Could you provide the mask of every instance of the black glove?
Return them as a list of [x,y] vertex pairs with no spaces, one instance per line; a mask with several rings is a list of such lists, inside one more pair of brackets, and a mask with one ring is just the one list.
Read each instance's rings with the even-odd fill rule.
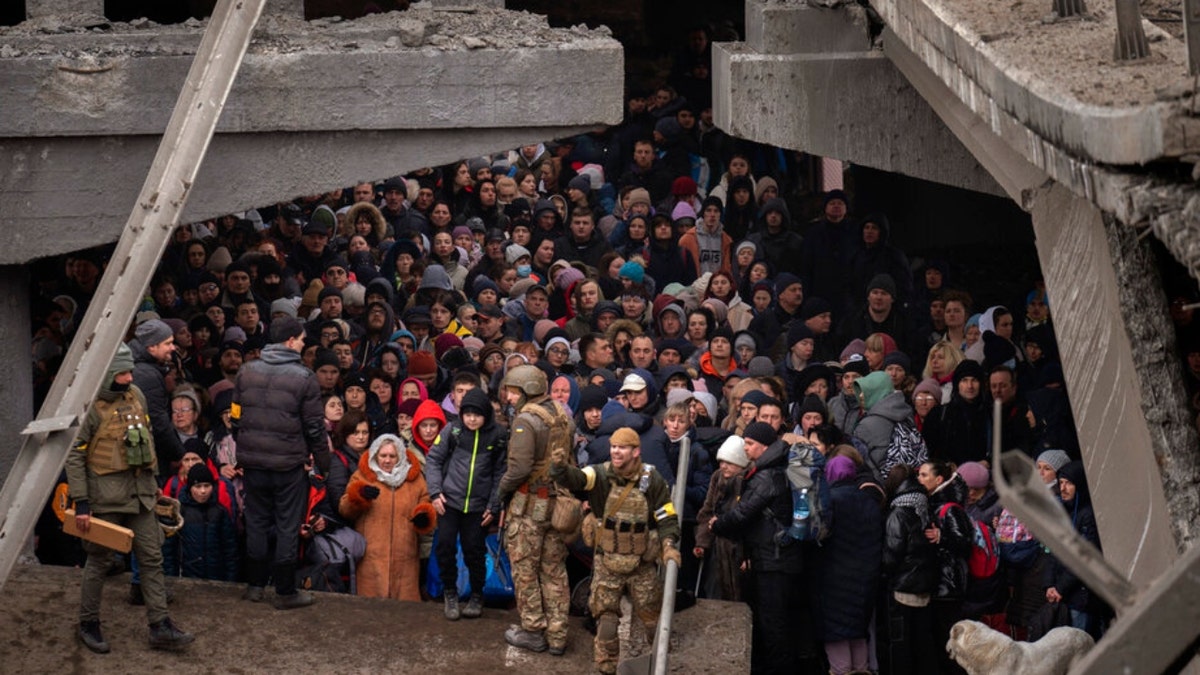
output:
[[75,510],[76,516],[81,516],[90,515],[90,505],[88,500],[75,500]]
[[413,523],[414,527],[420,530],[427,528],[430,523],[430,516],[425,512],[423,511],[416,514],[411,518],[411,522]]
[[367,500],[375,500],[380,494],[380,489],[373,485],[362,485],[359,490],[360,496]]

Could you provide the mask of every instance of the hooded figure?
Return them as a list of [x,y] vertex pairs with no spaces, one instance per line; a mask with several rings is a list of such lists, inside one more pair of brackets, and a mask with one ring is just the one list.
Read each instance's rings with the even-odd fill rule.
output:
[[864,414],[854,429],[853,435],[867,446],[868,451],[864,456],[864,460],[876,475],[876,480],[882,484],[884,478],[883,472],[895,425],[905,420],[911,421],[913,413],[911,406],[905,401],[904,394],[893,389],[890,378],[885,371],[877,371],[854,381],[854,390],[860,397]]
[[[385,434],[376,439],[360,458],[359,465],[339,503],[339,511],[343,517],[353,521],[355,529],[363,535],[367,544],[366,552],[356,569],[359,596],[420,601],[419,582],[419,537],[433,532],[437,523],[437,517],[430,500],[419,457],[407,449],[403,440],[391,434]],[[390,447],[398,456],[389,470],[382,468],[387,464],[379,459],[380,450]]]
[[433,442],[428,442],[423,441],[419,432],[419,425],[426,420],[434,420],[438,422],[439,433],[446,424],[446,417],[440,405],[431,399],[427,399],[422,401],[413,417],[412,426],[414,445],[421,452],[420,461],[423,466],[425,457],[432,448]]
[[[694,228],[683,234],[680,240],[680,246],[690,252],[697,266],[696,276],[719,271],[730,273],[732,269],[732,251],[733,239],[725,232],[721,217],[723,208],[720,200],[713,197],[709,197],[704,200]],[[710,225],[704,213],[711,207],[716,209],[716,219]]]
[[[1043,586],[1055,591],[1071,611],[1073,625],[1088,632],[1098,639],[1100,625],[1110,611],[1101,598],[1090,591],[1076,575],[1056,558],[1051,557]],[[1076,460],[1063,465],[1058,473],[1062,502],[1076,531],[1099,550],[1102,549],[1083,464]]]
[[895,302],[905,307],[914,297],[911,268],[908,259],[902,251],[890,244],[890,222],[884,213],[872,213],[861,222],[859,239],[850,253],[849,264],[851,298],[864,298],[867,294],[867,286],[877,274],[888,274],[896,283]]
[[[749,235],[748,240],[754,243],[762,258],[768,261],[777,272],[797,272],[803,255],[803,238],[793,230],[790,214],[785,201],[781,198],[772,198],[767,201],[760,211],[757,228],[753,234]],[[778,226],[771,225],[775,221],[771,214],[779,214]]]

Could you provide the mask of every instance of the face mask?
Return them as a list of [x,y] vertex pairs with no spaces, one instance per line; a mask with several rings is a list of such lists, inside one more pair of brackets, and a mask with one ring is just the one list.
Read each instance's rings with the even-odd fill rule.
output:
[[526,278],[530,276],[532,271],[531,265],[525,264],[527,265],[518,265],[516,269],[519,276],[523,278]]
[[121,384],[114,381],[110,382],[109,390],[115,393],[119,393],[124,392],[128,390],[131,385],[127,383]]

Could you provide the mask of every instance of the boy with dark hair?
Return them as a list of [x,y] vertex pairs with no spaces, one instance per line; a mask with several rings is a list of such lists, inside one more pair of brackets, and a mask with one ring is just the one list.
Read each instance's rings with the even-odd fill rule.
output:
[[[443,428],[429,453],[425,471],[431,499],[438,516],[439,527],[437,549],[438,563],[444,589],[445,617],[452,622],[460,617],[476,618],[481,615],[482,591],[486,576],[486,529],[500,512],[499,479],[506,464],[507,433],[493,421],[493,406],[481,389],[475,387],[466,391],[459,404],[459,418]],[[471,592],[468,604],[460,610],[458,606],[456,544],[460,540],[469,575]]]

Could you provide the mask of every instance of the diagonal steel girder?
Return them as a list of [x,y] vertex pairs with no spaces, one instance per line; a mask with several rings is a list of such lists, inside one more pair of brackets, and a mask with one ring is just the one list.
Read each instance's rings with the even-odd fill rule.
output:
[[37,418],[23,432],[27,437],[0,493],[0,589],[6,581],[60,473],[69,450],[130,321],[134,315],[152,275],[174,231],[259,18],[267,0],[220,0],[205,32],[149,172],[108,267]]

